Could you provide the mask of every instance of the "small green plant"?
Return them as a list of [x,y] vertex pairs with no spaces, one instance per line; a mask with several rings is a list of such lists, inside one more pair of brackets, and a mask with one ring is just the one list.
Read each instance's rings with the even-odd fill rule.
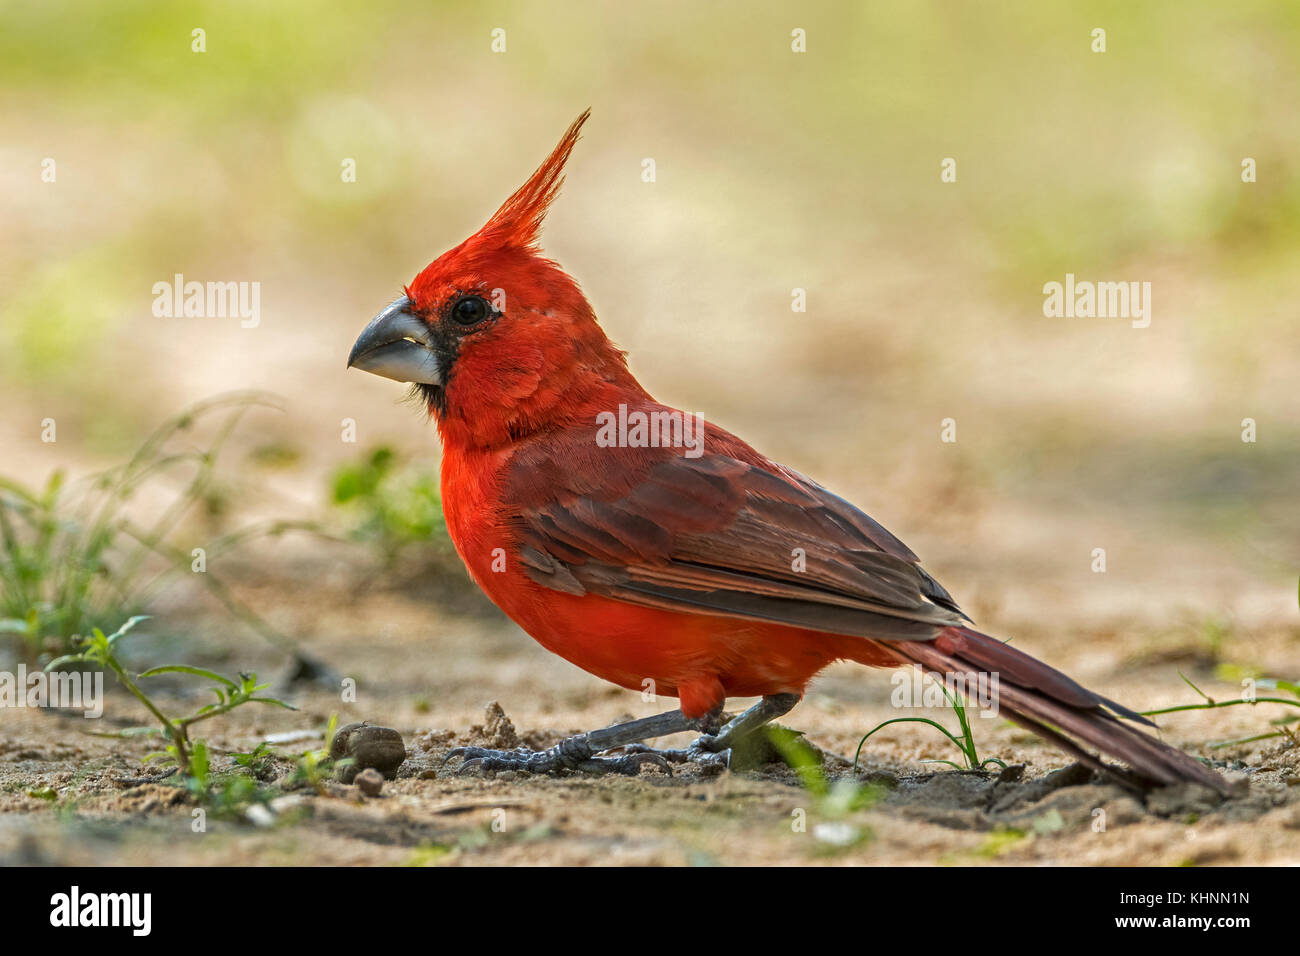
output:
[[[196,505],[205,504],[211,513],[220,506],[213,481],[218,453],[249,408],[270,404],[257,395],[237,394],[202,402],[161,424],[125,463],[69,488],[62,472],[56,471],[39,491],[0,477],[0,632],[18,636],[25,654],[34,659],[49,647],[55,654],[70,652],[92,623],[121,621],[143,610],[154,595],[179,574],[192,570],[191,549],[172,546],[168,539]],[[187,467],[193,472],[182,490],[150,509],[151,519],[141,524],[126,512],[146,483]],[[215,574],[193,575],[233,614],[282,648],[288,642],[271,631],[251,610],[238,603]],[[303,523],[273,522],[213,538],[205,543],[205,563],[258,534],[277,534],[292,527],[311,527]],[[204,448],[179,447],[202,418],[225,412],[212,441]]]
[[230,755],[236,765],[246,770],[256,778],[262,779],[269,773],[273,762],[273,755],[268,744],[264,741],[259,743],[253,751],[231,753]]
[[882,792],[880,787],[864,785],[846,776],[831,783],[826,778],[820,757],[797,732],[776,725],[768,725],[764,730],[773,747],[799,778],[804,787],[818,799],[818,809],[822,815],[834,819],[842,817],[854,811],[867,808],[877,802]]
[[[221,773],[212,769],[206,741],[194,740],[191,751],[190,773],[182,777],[184,786],[197,801],[205,805],[213,813],[219,816],[238,819],[251,804],[268,801],[275,792],[260,787],[250,774],[254,771],[236,759],[238,771]],[[267,746],[261,743],[259,750]]]
[[1027,838],[1028,834],[1024,830],[1004,826],[1000,826],[987,835],[979,847],[973,851],[975,855],[990,859],[998,858],[1014,848]]
[[423,843],[412,849],[404,861],[399,865],[407,867],[426,867],[439,865],[445,862],[458,851],[456,847],[435,843]]
[[326,780],[334,769],[352,764],[354,758],[348,757],[335,760],[331,755],[331,745],[337,729],[338,714],[331,714],[325,730],[323,747],[305,751],[299,754],[294,772],[287,784],[287,788],[302,787],[310,787],[319,793],[324,792]]
[[352,537],[373,544],[387,565],[392,565],[407,548],[414,545],[444,547],[447,540],[442,513],[438,479],[433,471],[405,467],[398,454],[388,447],[379,447],[364,455],[359,461],[342,466],[333,475],[331,492],[333,502],[353,515]]
[[[186,785],[197,793],[207,793],[210,766],[207,748],[204,741],[190,741],[190,730],[194,725],[229,712],[237,707],[251,703],[268,704],[292,710],[297,709],[283,701],[259,694],[270,685],[258,684],[256,674],[240,674],[238,682],[209,670],[185,665],[171,665],[149,669],[133,679],[115,652],[120,639],[146,617],[134,616],[115,632],[107,636],[98,628],[93,628],[91,636],[83,640],[79,652],[58,657],[46,666],[47,673],[72,664],[91,664],[111,672],[120,684],[140,702],[158,722],[161,735],[170,741],[164,750],[145,759],[160,759],[174,764],[186,780]],[[217,699],[185,717],[171,718],[146,694],[137,681],[167,673],[178,673],[201,677],[214,682],[210,689]]]
[[918,722],[930,725],[940,731],[962,754],[964,766],[953,761],[942,759],[923,762],[933,762],[946,764],[958,770],[983,770],[986,765],[995,764],[1005,769],[1007,764],[997,757],[979,758],[972,729],[964,702],[940,682],[939,686],[957,718],[961,734],[956,736],[941,724],[930,718],[917,716],[892,718],[879,724],[863,736],[855,753],[854,766],[856,771],[862,748],[868,739],[888,725],[904,722]]
[[[1256,680],[1255,687],[1264,689],[1281,691],[1292,695],[1292,697],[1264,697],[1256,696],[1225,700],[1216,700],[1204,692],[1184,675],[1179,673],[1184,682],[1204,699],[1200,703],[1180,705],[1142,712],[1146,717],[1186,711],[1207,710],[1246,705],[1275,704],[1300,708],[1300,682],[1268,678]],[[1272,738],[1287,737],[1295,744],[1300,745],[1300,714],[1275,718],[1269,722],[1276,730],[1240,738],[1214,742],[1210,744],[1211,749],[1221,749]]]
[[813,852],[823,855],[840,853],[874,838],[873,831],[859,820],[851,819],[855,813],[873,806],[882,796],[884,788],[874,784],[864,784],[848,775],[829,782],[824,772],[821,758],[800,734],[780,726],[769,725],[763,729],[767,739],[782,758],[794,771],[813,799],[813,805],[806,815],[814,821],[811,832],[814,836]]

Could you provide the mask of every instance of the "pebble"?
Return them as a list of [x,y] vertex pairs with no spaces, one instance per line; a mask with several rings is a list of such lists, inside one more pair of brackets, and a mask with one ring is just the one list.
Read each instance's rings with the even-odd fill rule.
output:
[[384,784],[384,775],[374,768],[367,768],[356,774],[353,782],[366,797],[379,797]]

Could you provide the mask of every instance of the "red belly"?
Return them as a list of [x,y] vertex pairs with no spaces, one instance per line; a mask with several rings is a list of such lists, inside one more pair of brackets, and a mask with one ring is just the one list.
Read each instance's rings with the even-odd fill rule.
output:
[[893,666],[899,662],[884,648],[868,640],[779,625],[640,607],[593,595],[576,596],[517,582],[497,595],[485,590],[520,626],[546,648],[594,675],[626,688],[680,698],[683,713],[698,717],[720,705],[728,697],[745,697],[794,692],[801,695],[810,679],[828,664],[843,658],[875,666]]
[[[835,660],[847,659],[874,666],[894,666],[899,662],[886,648],[870,640],[723,617],[646,608],[592,595],[577,596],[543,587],[526,576],[518,563],[508,520],[496,505],[496,460],[478,462],[475,467],[444,458],[443,499],[449,531],[474,580],[503,611],[546,648],[595,675],[625,688],[680,698],[682,712],[693,717],[708,713],[728,698],[802,692],[815,674]],[[505,569],[493,571],[493,561],[505,557]]]

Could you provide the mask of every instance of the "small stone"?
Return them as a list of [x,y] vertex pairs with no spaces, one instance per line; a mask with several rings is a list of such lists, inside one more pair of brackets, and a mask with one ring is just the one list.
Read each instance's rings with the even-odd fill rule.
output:
[[376,797],[380,795],[384,782],[384,775],[374,768],[367,768],[356,774],[353,781],[363,794],[369,797]]
[[282,795],[270,801],[269,806],[272,812],[278,816],[296,813],[311,813],[311,802],[309,797],[300,793]]
[[406,759],[406,748],[402,737],[397,731],[390,728],[370,725],[364,722],[350,724],[338,730],[330,744],[330,756],[336,760],[351,758],[351,763],[336,768],[335,775],[338,780],[349,784],[363,770],[374,769],[388,779],[395,779],[397,770]]
[[815,824],[813,828],[813,835],[817,841],[841,848],[851,846],[861,841],[863,834],[856,825],[842,821]]

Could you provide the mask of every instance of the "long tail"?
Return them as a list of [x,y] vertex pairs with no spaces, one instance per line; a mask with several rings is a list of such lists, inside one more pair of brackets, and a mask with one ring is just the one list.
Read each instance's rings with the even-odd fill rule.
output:
[[[1222,777],[1188,755],[1137,729],[1129,720],[1155,726],[1151,721],[1127,708],[1087,690],[1066,675],[1003,642],[966,627],[950,627],[932,641],[885,642],[893,652],[942,680],[946,675],[960,675],[972,688],[982,675],[998,674],[998,708],[1015,722],[1050,741],[1092,768],[1117,775],[1131,784],[1166,785],[1190,781],[1213,789],[1226,796],[1233,791]],[[1082,743],[1127,763],[1132,774],[1122,774],[1083,748]]]

